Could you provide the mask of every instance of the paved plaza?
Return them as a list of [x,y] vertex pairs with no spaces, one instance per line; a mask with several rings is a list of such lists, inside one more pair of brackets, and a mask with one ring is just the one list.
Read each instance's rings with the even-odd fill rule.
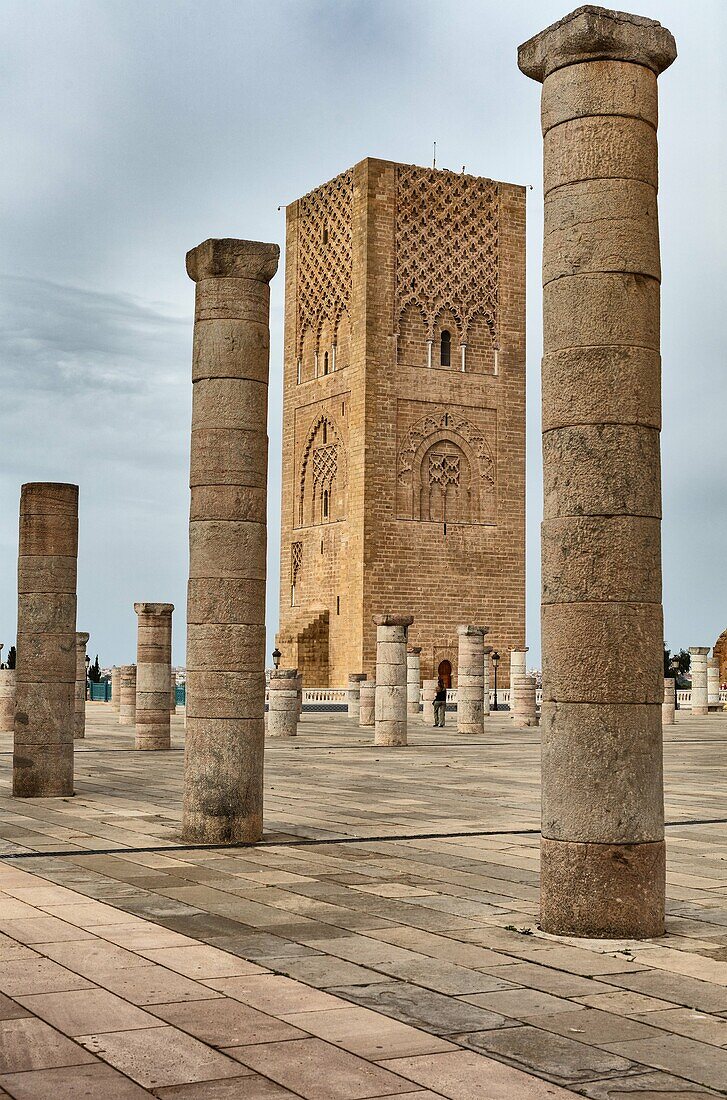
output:
[[296,739],[266,743],[266,838],[257,848],[191,848],[180,843],[183,727],[180,713],[173,720],[172,752],[134,752],[134,728],[119,727],[109,705],[88,704],[86,740],[76,744],[75,798],[11,800],[11,736],[3,735],[0,759],[0,983],[2,1024],[0,1095],[19,1097],[220,1097],[340,1100],[381,1097],[525,1098],[584,1096],[599,1100],[674,1100],[727,1094],[727,780],[727,715],[694,718],[684,712],[666,733],[665,768],[669,851],[668,934],[658,941],[603,942],[556,939],[538,931],[539,731],[515,730],[506,713],[490,717],[484,739],[459,737],[451,724],[442,733],[413,720],[408,748],[376,749],[371,734],[339,714],[305,713]]

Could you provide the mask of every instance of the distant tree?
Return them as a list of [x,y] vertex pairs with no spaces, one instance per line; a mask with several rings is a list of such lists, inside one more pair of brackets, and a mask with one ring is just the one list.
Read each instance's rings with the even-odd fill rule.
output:
[[15,669],[17,656],[16,648],[13,644],[9,649],[7,657],[7,669]]
[[667,647],[665,642],[664,647],[664,677],[674,676],[673,670],[671,666],[671,662],[674,658],[678,662],[677,669],[677,679],[689,671],[691,660],[689,652],[682,648],[679,652],[672,655],[671,650]]
[[90,666],[88,676],[89,681],[93,683],[99,683],[101,679],[101,675],[98,655],[96,655],[94,663]]

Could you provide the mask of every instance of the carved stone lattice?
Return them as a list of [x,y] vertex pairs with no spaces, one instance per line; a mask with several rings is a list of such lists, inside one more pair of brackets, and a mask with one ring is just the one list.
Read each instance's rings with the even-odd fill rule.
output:
[[316,338],[324,321],[328,320],[335,331],[342,311],[349,308],[352,284],[352,231],[353,173],[350,169],[299,200],[298,208],[296,332],[299,355],[305,330],[311,330]]
[[302,567],[303,555],[303,544],[300,542],[293,542],[291,545],[291,583],[295,586],[299,574]]
[[460,455],[440,452],[436,452],[429,455],[429,468],[428,475],[429,485],[439,484],[443,487],[449,485],[460,486]]
[[313,451],[313,485],[330,489],[338,471],[338,449],[336,444],[319,447]]
[[456,442],[458,436],[467,443],[477,457],[481,477],[493,487],[495,482],[495,464],[491,449],[482,431],[462,416],[447,410],[439,410],[418,420],[408,431],[399,453],[398,466],[398,479],[401,484],[411,485],[413,460],[422,443],[444,431]]
[[460,325],[463,342],[467,341],[468,324],[477,313],[484,316],[495,340],[498,320],[499,233],[499,187],[496,182],[467,175],[412,166],[398,166],[395,227],[396,273],[395,330],[406,306],[415,305],[426,318],[429,339],[433,339],[436,317],[442,309],[450,309]]

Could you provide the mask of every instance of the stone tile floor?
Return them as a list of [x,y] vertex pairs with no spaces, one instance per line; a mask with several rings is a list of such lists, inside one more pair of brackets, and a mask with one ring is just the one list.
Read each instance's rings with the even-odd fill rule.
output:
[[172,752],[141,755],[133,750],[133,730],[118,726],[108,704],[90,704],[86,741],[77,746],[76,798],[22,801],[10,798],[10,737],[0,743],[0,1096],[26,1097],[304,1097],[313,1100],[384,1097],[507,1100],[581,1095],[598,1100],[692,1100],[727,1093],[727,715],[693,718],[686,712],[666,734],[665,763],[669,852],[668,935],[650,943],[577,941],[547,937],[537,928],[538,731],[515,731],[506,715],[492,716],[483,739],[465,739],[412,722],[408,749],[375,750],[370,735],[339,715],[305,715],[296,740],[266,746],[266,839],[257,848],[190,849],[179,842],[183,723],[177,714]]

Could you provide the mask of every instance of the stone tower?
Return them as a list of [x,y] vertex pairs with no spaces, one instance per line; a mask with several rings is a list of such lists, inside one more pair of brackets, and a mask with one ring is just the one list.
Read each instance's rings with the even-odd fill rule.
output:
[[459,623],[489,625],[488,640],[501,652],[506,676],[510,649],[525,645],[525,188],[469,175],[367,159],[287,207],[280,646],[283,666],[300,668],[307,686],[345,686],[351,671],[375,672],[376,614],[414,615],[408,643],[421,647],[421,676],[456,674]]

